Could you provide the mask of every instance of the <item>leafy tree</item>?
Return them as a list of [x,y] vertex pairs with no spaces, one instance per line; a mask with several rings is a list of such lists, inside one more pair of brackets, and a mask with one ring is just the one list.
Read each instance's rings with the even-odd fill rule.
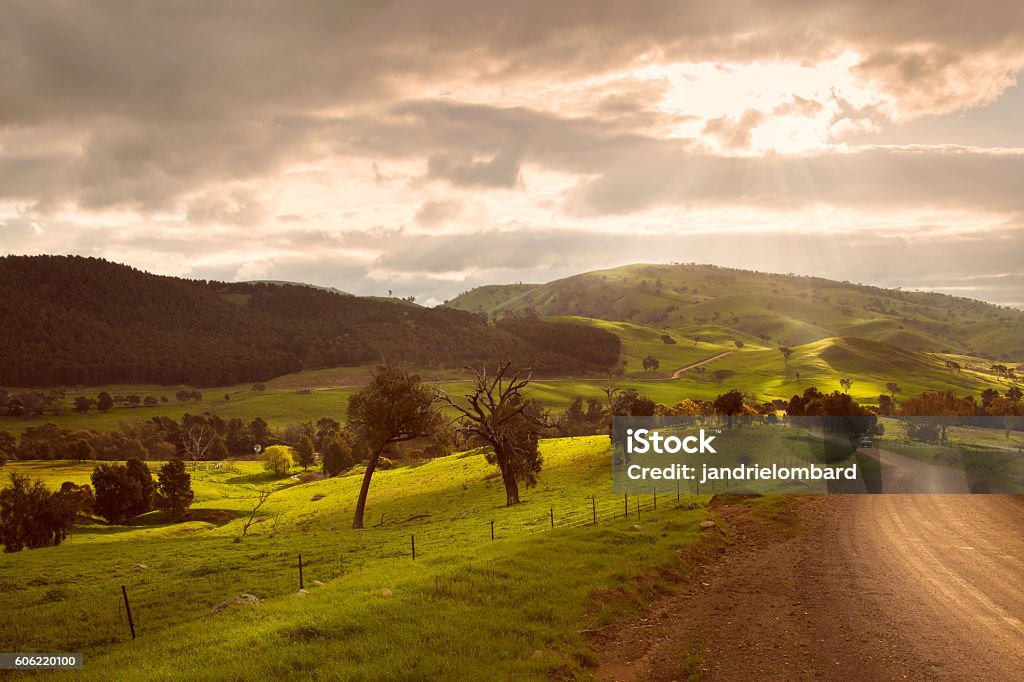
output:
[[900,407],[900,415],[915,417],[915,419],[906,421],[908,433],[913,437],[928,441],[935,440],[945,442],[947,431],[955,416],[973,416],[978,409],[972,397],[959,397],[951,392],[925,391],[917,396],[907,399]]
[[735,339],[734,344],[737,349],[742,349],[745,345],[743,341],[741,340],[736,340]]
[[729,426],[732,427],[732,417],[743,413],[744,409],[744,398],[742,392],[737,389],[731,389],[731,390],[716,397],[712,404],[715,413],[729,418]]
[[840,385],[846,393],[850,393],[849,392],[852,386],[853,380],[845,377],[840,379]]
[[734,372],[731,370],[718,369],[720,370],[716,370],[711,374],[717,384],[721,385],[724,381],[734,376]]
[[369,459],[358,496],[352,528],[362,528],[367,496],[372,476],[386,448],[391,444],[430,435],[441,425],[441,419],[436,407],[436,398],[432,391],[424,385],[419,377],[393,365],[384,365],[376,368],[372,373],[370,382],[350,397],[348,408],[348,419],[350,427],[356,431],[369,449]]
[[659,368],[660,364],[658,360],[653,355],[649,355],[642,359],[643,371],[655,371]]
[[322,464],[325,474],[332,477],[337,475],[350,468],[355,462],[351,436],[347,431],[331,437],[321,450],[322,456]]
[[660,338],[664,345],[675,345],[677,342],[670,335],[666,334],[662,334]]
[[263,444],[271,438],[271,433],[270,428],[266,421],[259,417],[257,417],[250,422],[249,429],[249,434],[254,444]]
[[885,386],[886,390],[890,393],[890,397],[894,399],[896,394],[901,392],[901,389],[897,383],[893,382],[887,382]]
[[788,361],[794,352],[793,349],[787,346],[783,346],[779,348],[779,352],[783,355],[784,359],[784,363],[788,365]]
[[263,383],[257,383],[252,386],[252,392],[259,393],[263,393],[266,389],[266,385]]
[[980,396],[983,408],[988,410],[993,402],[1000,397],[998,391],[992,388],[987,388],[981,392]]
[[0,461],[5,461],[9,458],[13,457],[16,451],[17,442],[14,436],[10,433],[6,431],[0,431]]
[[315,457],[314,445],[312,439],[308,436],[304,435],[299,440],[295,448],[298,458],[298,462],[305,470],[314,463]]
[[51,493],[40,480],[32,481],[26,476],[12,472],[10,476],[11,486],[0,490],[0,543],[9,554],[26,548],[30,549],[58,545],[72,529],[79,512],[87,512],[90,506],[91,492],[88,486],[79,486],[69,482],[64,483],[59,491]]
[[86,414],[95,403],[95,401],[84,396],[78,396],[74,402],[74,410],[81,414]]
[[158,472],[156,506],[167,513],[171,519],[177,520],[183,517],[187,509],[193,503],[194,495],[192,490],[190,474],[186,470],[183,460],[175,457],[162,466]]
[[102,412],[108,411],[114,407],[114,400],[108,392],[104,391],[97,396],[97,409]]
[[134,517],[133,510],[139,507],[143,498],[142,485],[140,481],[130,476],[126,466],[119,464],[101,464],[94,469],[91,478],[95,496],[94,511],[112,524],[122,524]]
[[224,439],[219,434],[215,434],[211,440],[209,448],[206,453],[208,458],[214,460],[222,460],[229,456],[230,453]]
[[96,451],[89,441],[83,438],[76,441],[72,451],[74,460],[80,462],[96,460]]
[[132,516],[137,516],[152,510],[155,491],[155,483],[152,473],[147,464],[140,459],[134,457],[127,460],[126,465],[128,476],[139,484],[139,494],[133,499],[133,503],[130,509]]
[[475,372],[472,393],[466,396],[467,408],[443,393],[442,397],[448,405],[461,414],[460,430],[479,438],[490,446],[491,450],[486,456],[487,462],[498,467],[501,472],[506,494],[506,506],[519,504],[519,482],[529,487],[534,485],[543,463],[538,447],[540,432],[548,426],[545,413],[538,402],[526,399],[522,392],[530,382],[530,377],[511,370],[511,361],[505,360],[491,376],[484,368]]
[[287,476],[294,464],[293,450],[291,447],[282,445],[273,445],[262,450],[259,456],[265,470],[272,473],[277,476]]
[[1024,396],[1024,392],[1019,386],[1014,386],[1007,390],[1005,394],[1007,398],[1013,401],[1020,401]]

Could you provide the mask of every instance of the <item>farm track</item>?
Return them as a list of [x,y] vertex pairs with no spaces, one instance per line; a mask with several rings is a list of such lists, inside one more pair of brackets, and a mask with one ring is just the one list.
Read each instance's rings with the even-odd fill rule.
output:
[[783,512],[767,520],[746,503],[725,501],[717,507],[732,542],[720,555],[698,566],[688,585],[655,605],[646,614],[593,643],[602,663],[597,676],[607,680],[673,680],[695,675],[708,680],[777,679],[1022,680],[1024,656],[1024,497],[1007,495],[888,495],[836,495],[794,498],[786,501]]
[[692,364],[685,366],[674,371],[671,377],[673,379],[677,379],[681,377],[683,373],[691,369],[705,365],[729,355],[733,353],[733,351],[725,351],[714,356]]

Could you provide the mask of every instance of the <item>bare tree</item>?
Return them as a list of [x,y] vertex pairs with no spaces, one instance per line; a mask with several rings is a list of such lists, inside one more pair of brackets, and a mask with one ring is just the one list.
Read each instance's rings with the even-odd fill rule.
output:
[[539,434],[550,425],[538,402],[526,399],[522,392],[530,382],[530,375],[511,370],[511,360],[504,360],[491,376],[485,368],[474,370],[474,385],[472,393],[465,396],[468,407],[461,405],[443,392],[438,393],[439,397],[459,414],[460,430],[478,437],[492,447],[493,453],[488,456],[488,461],[499,466],[506,492],[506,505],[511,506],[519,503],[519,482],[532,486],[543,464],[538,448]]
[[205,459],[214,441],[215,433],[207,424],[198,424],[189,427],[181,431],[181,440],[183,449],[187,459],[194,460],[200,460]]
[[255,516],[260,509],[269,498],[273,494],[274,490],[269,488],[264,488],[259,491],[255,503],[250,512],[248,519],[243,527],[242,538],[246,537],[249,527],[253,524]]

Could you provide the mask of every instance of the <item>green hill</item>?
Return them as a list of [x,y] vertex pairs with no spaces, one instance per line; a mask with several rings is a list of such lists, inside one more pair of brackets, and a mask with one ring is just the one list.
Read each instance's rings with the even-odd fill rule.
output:
[[908,351],[964,354],[1004,362],[1024,362],[1024,312],[974,300],[933,293],[903,291],[802,276],[775,274],[690,264],[657,265],[641,264],[590,272],[539,285],[488,286],[472,290],[446,303],[448,307],[499,317],[507,313],[586,317],[672,330],[687,336],[738,335],[742,338],[763,339],[766,344],[797,346],[835,337],[857,337],[882,342]]

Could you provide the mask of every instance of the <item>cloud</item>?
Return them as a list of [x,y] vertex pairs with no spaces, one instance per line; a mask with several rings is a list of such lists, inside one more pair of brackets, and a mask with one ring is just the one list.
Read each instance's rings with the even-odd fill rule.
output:
[[520,156],[514,152],[504,150],[489,159],[479,160],[443,153],[432,154],[428,160],[428,179],[445,179],[457,185],[468,187],[478,186],[504,188],[513,188],[520,184]]
[[750,148],[753,130],[764,120],[765,116],[763,112],[753,109],[747,109],[738,118],[722,117],[709,120],[704,127],[704,134],[713,136],[718,140],[723,149],[730,150],[745,150]]
[[[863,4],[846,0],[776,3],[730,0],[713,3],[524,0],[499,6],[470,0],[406,4],[227,0],[173,5],[160,9],[92,0],[53,4],[14,0],[5,4],[0,37],[0,245],[8,252],[80,252],[227,280],[250,272],[285,279],[308,279],[369,294],[380,277],[390,277],[433,298],[448,297],[456,283],[485,282],[489,278],[542,278],[635,259],[681,253],[676,244],[721,260],[789,269],[765,245],[789,240],[786,223],[821,217],[813,232],[859,235],[888,218],[894,232],[933,239],[945,249],[971,250],[945,233],[987,232],[987,248],[1019,246],[1019,238],[995,240],[996,226],[1019,224],[1024,205],[1014,179],[1022,177],[1022,150],[947,146],[845,146],[842,141],[919,117],[936,117],[955,129],[956,113],[1001,99],[1024,66],[1024,4],[997,0],[981,8],[955,0]],[[775,235],[739,242],[707,235],[750,228]],[[967,275],[968,260],[948,259],[950,277]],[[791,248],[816,248],[825,242],[789,241]]]
[[449,221],[457,217],[460,213],[462,208],[460,203],[455,201],[443,201],[427,200],[420,205],[414,217],[414,221],[425,226],[435,226]]

